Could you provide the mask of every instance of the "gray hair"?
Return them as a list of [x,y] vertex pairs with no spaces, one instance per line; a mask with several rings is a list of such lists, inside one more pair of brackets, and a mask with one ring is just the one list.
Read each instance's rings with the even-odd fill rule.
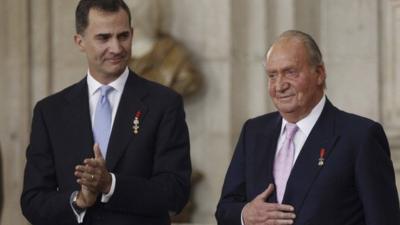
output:
[[313,38],[308,34],[298,30],[288,30],[284,32],[274,41],[274,44],[285,38],[294,38],[302,42],[308,51],[309,61],[312,66],[322,65],[324,64],[322,55],[320,50],[317,44]]

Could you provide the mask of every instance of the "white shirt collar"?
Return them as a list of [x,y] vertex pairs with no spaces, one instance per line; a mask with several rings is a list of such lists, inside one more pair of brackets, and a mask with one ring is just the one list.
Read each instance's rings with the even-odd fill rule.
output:
[[[321,114],[325,104],[326,100],[326,96],[324,95],[319,102],[311,111],[307,116],[296,123],[296,124],[301,132],[302,131],[307,137],[316,123]],[[284,131],[285,124],[289,122],[283,118],[282,117],[281,136]]]
[[[115,90],[121,93],[122,93],[123,90],[127,79],[129,74],[129,70],[127,66],[126,69],[124,71],[117,79],[107,85],[113,87],[114,89]],[[96,92],[103,84],[102,84],[96,80],[94,78],[90,73],[90,72],[88,69],[87,76],[88,90],[90,95],[94,95]]]

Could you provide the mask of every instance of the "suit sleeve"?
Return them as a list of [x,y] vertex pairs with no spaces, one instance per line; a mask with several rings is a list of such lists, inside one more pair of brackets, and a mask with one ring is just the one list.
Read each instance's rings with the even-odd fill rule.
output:
[[114,210],[142,215],[164,215],[168,212],[179,213],[187,202],[189,196],[190,186],[191,166],[189,148],[190,150],[188,129],[185,120],[185,114],[181,97],[178,95],[165,111],[160,122],[156,136],[155,151],[152,176],[149,179],[141,177],[121,175],[116,173],[116,184],[114,193],[105,207],[111,210]]
[[58,186],[50,140],[41,108],[39,103],[34,110],[30,142],[26,152],[26,159],[27,159],[24,176],[23,191],[21,197],[21,206],[24,216],[34,225],[39,224],[43,225],[60,224],[76,224],[76,219],[70,206],[69,200],[71,195],[71,193],[62,192],[58,190]]
[[363,205],[365,218],[367,225],[379,225],[383,224],[388,225],[396,225],[400,224],[400,214],[398,194],[396,189],[394,169],[390,157],[390,151],[387,139],[381,125],[376,123],[370,127],[367,133],[367,137],[362,142],[357,157],[355,171],[356,169],[356,182]]
[[234,154],[227,172],[222,190],[221,198],[220,198],[215,215],[219,225],[241,225],[241,212],[243,208],[248,201],[246,194],[246,179],[245,175],[246,167],[245,161],[246,157],[245,145],[246,135],[246,123],[242,129],[240,137],[238,142],[236,146]]

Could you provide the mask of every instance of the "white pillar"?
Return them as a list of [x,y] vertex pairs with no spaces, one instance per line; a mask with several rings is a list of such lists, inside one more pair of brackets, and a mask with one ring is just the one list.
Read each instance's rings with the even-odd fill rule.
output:
[[24,163],[25,163],[25,150],[27,142],[30,119],[29,118],[30,105],[29,70],[29,23],[28,14],[29,0],[2,0],[0,16],[1,37],[0,41],[2,52],[0,56],[1,68],[0,84],[1,86],[0,93],[2,97],[2,105],[0,111],[0,136],[2,148],[3,160],[4,202],[1,224],[27,224],[20,211],[19,200],[21,192]]

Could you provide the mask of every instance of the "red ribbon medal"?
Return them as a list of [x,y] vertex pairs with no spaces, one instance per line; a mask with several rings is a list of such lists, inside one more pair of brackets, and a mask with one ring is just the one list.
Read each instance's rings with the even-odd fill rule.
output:
[[140,121],[139,120],[142,114],[141,111],[137,111],[134,118],[133,125],[132,127],[133,131],[134,134],[138,134],[140,126],[139,125]]
[[320,156],[318,160],[318,166],[322,166],[324,165],[325,155],[326,150],[323,148],[321,148],[320,151]]

